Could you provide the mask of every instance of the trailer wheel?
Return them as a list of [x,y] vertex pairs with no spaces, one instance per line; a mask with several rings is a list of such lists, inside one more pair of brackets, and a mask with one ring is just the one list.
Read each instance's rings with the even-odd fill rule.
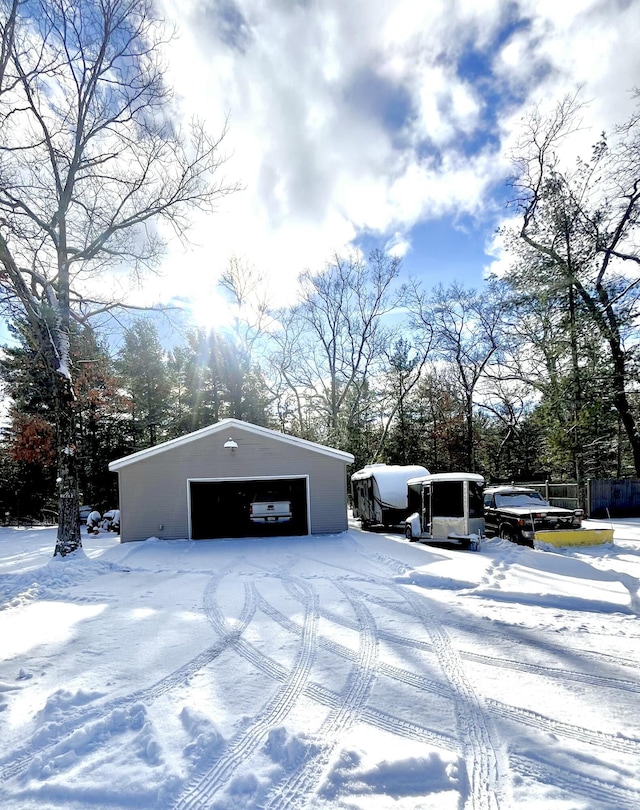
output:
[[406,539],[410,542],[413,542],[413,536],[411,527],[410,523],[407,522],[405,525],[405,535]]

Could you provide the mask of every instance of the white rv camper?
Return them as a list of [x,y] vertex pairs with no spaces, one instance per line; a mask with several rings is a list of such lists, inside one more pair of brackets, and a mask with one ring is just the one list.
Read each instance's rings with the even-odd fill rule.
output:
[[402,524],[409,513],[407,483],[412,478],[428,475],[428,469],[419,465],[399,465],[371,464],[356,472],[351,477],[351,485],[353,504],[353,516],[361,520],[362,528],[368,529],[374,526],[383,526],[387,529],[391,526]]

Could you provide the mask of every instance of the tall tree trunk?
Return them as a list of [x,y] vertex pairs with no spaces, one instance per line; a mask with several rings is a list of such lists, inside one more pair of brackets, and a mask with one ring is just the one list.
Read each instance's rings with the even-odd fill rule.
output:
[[640,436],[635,418],[631,410],[624,384],[624,377],[616,371],[613,377],[613,381],[614,397],[613,402],[626,433],[631,448],[636,476],[640,478]]
[[54,556],[64,557],[82,548],[79,518],[78,479],[76,449],[75,422],[73,410],[73,395],[69,380],[57,374],[55,398],[56,411],[58,475],[59,509],[57,541]]
[[574,423],[572,451],[578,496],[581,500],[583,496],[584,475],[583,470],[584,466],[583,445],[580,427],[580,421],[583,403],[582,398],[582,387],[580,375],[579,356],[577,336],[577,326],[575,292],[573,283],[569,283],[568,291],[569,299],[570,331],[570,343],[572,364]]
[[467,471],[471,472],[475,472],[475,455],[473,421],[473,400],[472,396],[468,392],[465,396],[465,453],[467,465]]
[[596,290],[601,309],[597,307],[595,302],[579,284],[577,288],[590,310],[594,315],[609,345],[613,362],[612,386],[614,393],[613,403],[618,413],[631,448],[636,476],[640,478],[640,435],[635,417],[631,409],[627,395],[628,373],[625,350],[620,332],[620,325],[607,290],[603,283],[597,283]]
[[[613,360],[614,371],[612,381],[614,396],[613,402],[626,433],[632,452],[636,476],[640,477],[640,436],[637,423],[629,403],[626,388],[628,373],[624,347],[623,347],[618,328],[610,328],[609,335],[609,343]],[[607,303],[606,313],[610,324],[614,323],[612,309],[608,296],[601,291],[600,298]]]

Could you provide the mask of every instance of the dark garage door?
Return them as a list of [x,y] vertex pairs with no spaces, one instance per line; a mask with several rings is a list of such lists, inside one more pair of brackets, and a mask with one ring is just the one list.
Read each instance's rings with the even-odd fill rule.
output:
[[[308,535],[306,478],[287,479],[251,480],[206,482],[190,481],[191,517],[192,539],[208,539],[230,537],[301,535]],[[254,525],[249,519],[249,505],[254,500],[291,500],[292,519],[286,523]]]

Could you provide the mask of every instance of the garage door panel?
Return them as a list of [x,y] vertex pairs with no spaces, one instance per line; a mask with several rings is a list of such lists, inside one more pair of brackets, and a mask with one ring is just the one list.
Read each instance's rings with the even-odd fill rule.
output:
[[[189,481],[191,512],[191,538],[204,539],[274,535],[308,535],[307,506],[307,490],[305,478],[289,479],[259,479],[228,481]],[[291,500],[292,520],[283,523],[253,524],[249,517],[249,506],[252,500]]]

